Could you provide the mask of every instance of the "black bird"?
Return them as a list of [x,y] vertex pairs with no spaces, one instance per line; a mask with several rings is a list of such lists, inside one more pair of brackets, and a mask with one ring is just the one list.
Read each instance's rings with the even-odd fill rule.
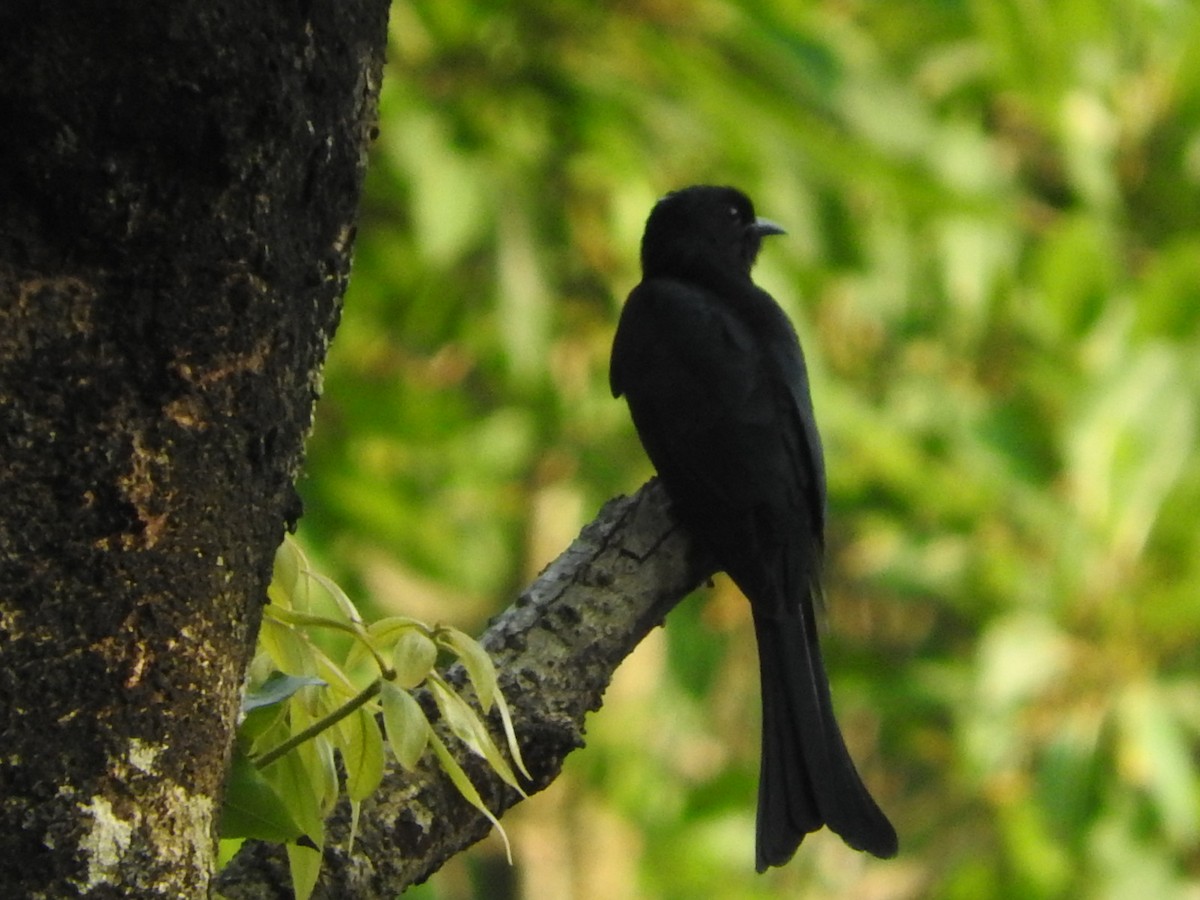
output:
[[625,394],[640,440],[662,479],[680,522],[750,600],[760,659],[763,728],[758,802],[756,863],[758,871],[788,862],[807,833],[826,825],[852,847],[887,859],[898,852],[897,834],[860,779],[836,722],[819,644],[815,606],[820,603],[826,483],[822,450],[814,416],[803,354],[792,324],[771,296],[753,283],[750,274],[764,236],[784,233],[778,225],[756,216],[749,198],[730,187],[694,186],[664,196],[650,213],[641,245],[642,278],[624,305],[611,353],[610,384],[615,398]]

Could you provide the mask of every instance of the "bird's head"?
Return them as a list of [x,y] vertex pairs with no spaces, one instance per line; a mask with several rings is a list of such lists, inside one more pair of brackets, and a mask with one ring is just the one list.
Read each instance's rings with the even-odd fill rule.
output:
[[732,187],[697,185],[666,194],[654,207],[647,221],[641,248],[641,258],[644,277],[683,277],[701,275],[707,270],[736,271],[749,275],[764,236],[785,233],[780,226],[766,219],[756,217],[752,203],[744,193]]

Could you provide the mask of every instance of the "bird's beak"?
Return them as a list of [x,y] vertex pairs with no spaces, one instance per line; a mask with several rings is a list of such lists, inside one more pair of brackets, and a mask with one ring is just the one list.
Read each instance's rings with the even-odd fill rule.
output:
[[771,235],[779,235],[786,234],[785,229],[773,221],[761,217],[757,217],[751,227],[755,233],[760,237]]

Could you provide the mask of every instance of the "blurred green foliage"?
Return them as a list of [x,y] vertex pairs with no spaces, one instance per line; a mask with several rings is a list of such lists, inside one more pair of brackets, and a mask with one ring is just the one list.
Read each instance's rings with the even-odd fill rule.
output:
[[841,720],[865,776],[902,836],[898,861],[870,861],[823,832],[808,838],[790,867],[755,877],[752,852],[757,752],[757,673],[746,605],[726,581],[683,604],[623,668],[562,780],[507,816],[518,866],[506,875],[488,843],[452,863],[412,897],[747,898],[786,896],[899,898],[1198,897],[1200,889],[1200,453],[1200,7],[1189,0],[841,0],[626,0],[616,3],[438,1],[394,5],[388,66],[352,281],[310,444],[303,538],[324,569],[394,612],[479,630],[613,493],[633,491],[651,473],[623,406],[607,393],[607,352],[621,301],[636,281],[640,228],[657,195],[692,182],[736,183],[790,233],[767,244],[755,276],[791,312],[807,351],[830,473],[827,653]]

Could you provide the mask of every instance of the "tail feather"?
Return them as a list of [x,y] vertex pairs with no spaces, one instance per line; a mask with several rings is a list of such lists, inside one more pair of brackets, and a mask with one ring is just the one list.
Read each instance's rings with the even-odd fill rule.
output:
[[826,825],[850,846],[885,859],[897,854],[898,840],[892,825],[867,791],[851,759],[834,716],[813,620],[802,615],[754,616],[760,663],[763,707],[762,746],[757,827],[757,871],[788,862],[806,834]]

